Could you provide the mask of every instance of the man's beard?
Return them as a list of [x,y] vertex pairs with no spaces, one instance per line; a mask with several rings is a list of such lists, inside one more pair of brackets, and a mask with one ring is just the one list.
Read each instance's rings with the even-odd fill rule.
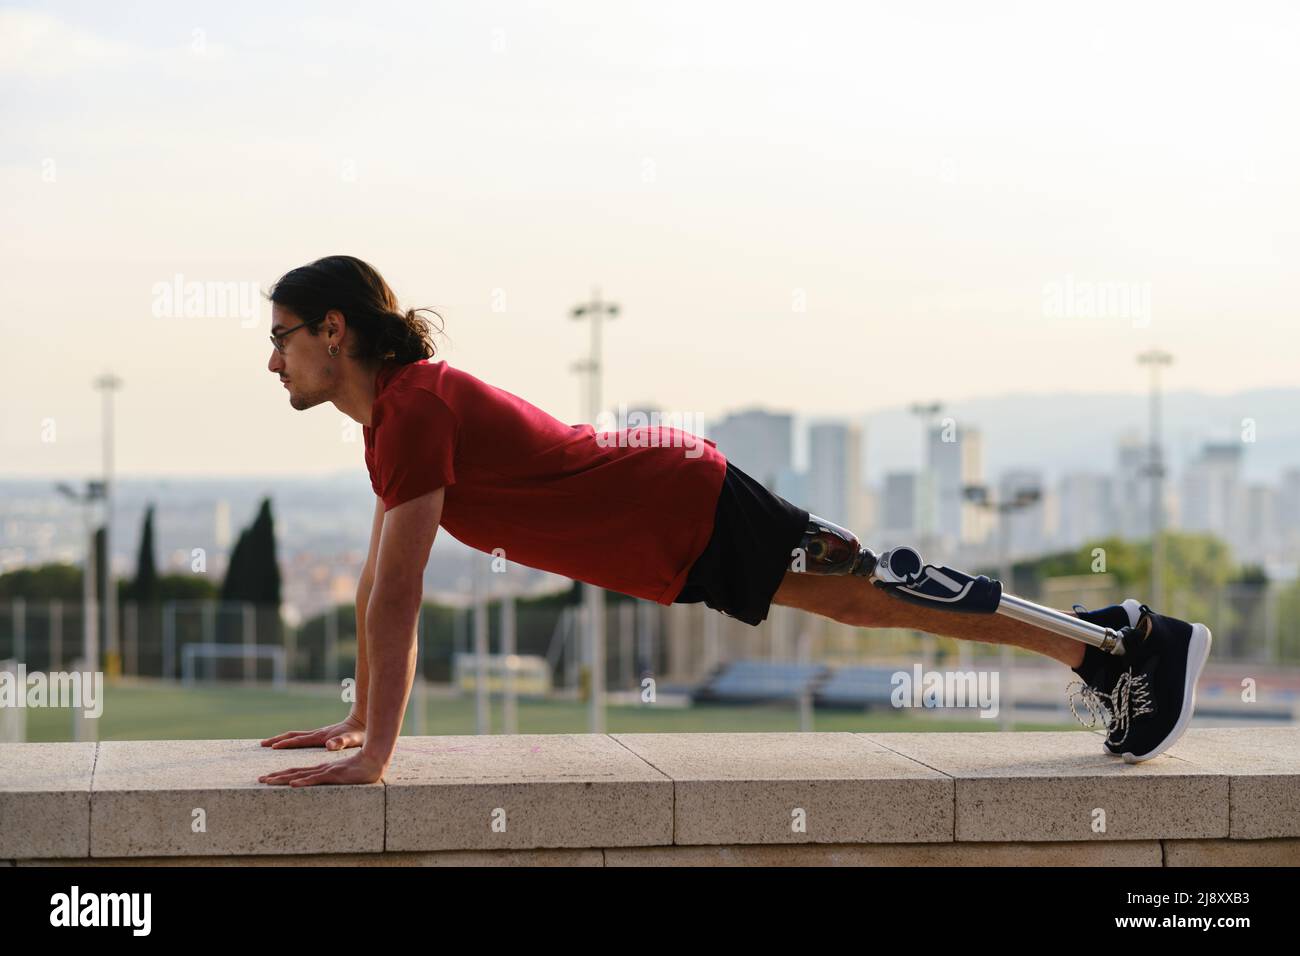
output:
[[307,393],[295,392],[291,391],[291,406],[297,410],[306,410],[323,403],[327,399],[318,392]]
[[[313,391],[296,392],[291,388],[291,406],[297,410],[306,410],[330,400],[330,392],[335,384],[335,370],[327,366],[322,370],[326,383],[317,385]],[[289,382],[292,386],[292,377]]]

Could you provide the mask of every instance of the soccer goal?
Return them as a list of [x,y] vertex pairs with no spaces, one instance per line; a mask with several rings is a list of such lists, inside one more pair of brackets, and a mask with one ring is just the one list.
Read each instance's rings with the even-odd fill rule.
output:
[[253,645],[198,642],[185,645],[182,650],[182,684],[189,687],[195,683],[197,670],[201,662],[225,659],[241,659],[247,661],[269,658],[272,668],[272,684],[277,687],[284,686],[286,679],[286,654],[284,646],[257,644]]

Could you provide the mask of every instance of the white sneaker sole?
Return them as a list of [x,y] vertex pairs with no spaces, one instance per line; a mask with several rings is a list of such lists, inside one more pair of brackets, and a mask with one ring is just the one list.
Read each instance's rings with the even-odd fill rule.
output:
[[1183,709],[1178,720],[1170,734],[1156,747],[1147,753],[1138,755],[1126,751],[1122,755],[1124,761],[1131,764],[1148,760],[1160,754],[1177,742],[1190,722],[1195,709],[1196,697],[1196,684],[1207,660],[1212,642],[1212,634],[1204,624],[1194,623],[1189,641],[1188,660],[1185,681]]

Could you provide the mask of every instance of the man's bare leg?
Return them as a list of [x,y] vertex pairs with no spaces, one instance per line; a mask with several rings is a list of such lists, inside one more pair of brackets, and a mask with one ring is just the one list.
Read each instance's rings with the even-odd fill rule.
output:
[[1082,664],[1086,644],[1000,614],[974,614],[933,609],[913,604],[890,595],[864,578],[850,575],[826,575],[787,571],[772,603],[802,609],[852,626],[883,628],[893,627],[915,629],[938,635],[993,644],[1010,644],[1052,657],[1072,668]]

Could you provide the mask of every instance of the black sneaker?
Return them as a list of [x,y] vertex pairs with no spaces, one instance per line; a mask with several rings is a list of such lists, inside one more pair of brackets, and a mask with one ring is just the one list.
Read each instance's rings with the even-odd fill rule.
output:
[[[1108,744],[1119,736],[1122,730],[1115,719],[1121,700],[1128,692],[1129,672],[1133,657],[1128,644],[1125,655],[1113,655],[1092,645],[1086,645],[1084,659],[1079,666],[1071,669],[1083,680],[1069,684],[1066,689],[1072,713],[1085,727],[1094,728],[1100,720],[1107,729],[1106,739]],[[1086,612],[1080,604],[1073,605],[1074,614],[1081,619],[1117,631],[1138,624],[1141,606],[1136,599],[1130,598],[1121,603]],[[1087,723],[1080,717],[1075,705],[1076,700],[1080,700],[1091,715]],[[1105,746],[1105,752],[1114,753],[1109,746]]]
[[1123,700],[1118,701],[1117,726],[1123,732],[1110,735],[1105,745],[1108,752],[1122,756],[1126,763],[1142,762],[1156,756],[1175,744],[1190,723],[1195,707],[1197,681],[1208,658],[1212,641],[1211,631],[1204,624],[1186,622],[1156,613],[1144,604],[1137,630],[1145,635],[1141,641],[1128,641],[1126,657],[1131,658],[1130,678]]

